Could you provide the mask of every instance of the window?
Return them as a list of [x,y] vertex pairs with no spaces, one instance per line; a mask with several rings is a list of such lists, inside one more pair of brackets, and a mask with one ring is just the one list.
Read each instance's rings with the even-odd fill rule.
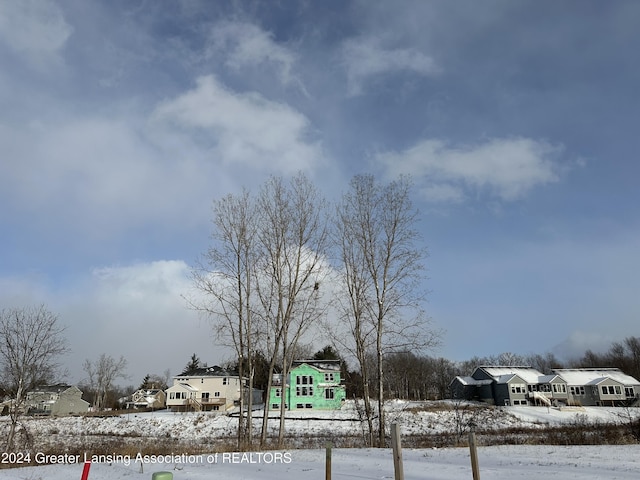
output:
[[520,394],[521,393],[526,393],[526,386],[523,384],[512,384],[511,387],[511,392]]
[[313,396],[313,387],[309,386],[297,386],[296,389],[296,396],[300,397],[303,396]]
[[223,383],[221,384],[226,385],[228,384],[228,378],[226,377],[223,378]]
[[614,395],[614,386],[610,386],[608,387],[609,393],[610,395]]
[[326,373],[325,372],[324,377],[325,382],[334,382],[334,373]]
[[306,405],[305,403],[305,408],[310,409],[314,408],[313,407],[313,405],[309,403],[307,403]]
[[282,392],[280,388],[276,388],[274,394],[274,396],[278,398],[282,396],[281,395]]
[[298,375],[300,376],[296,376],[296,384],[299,385],[313,385],[313,376],[309,375]]
[[273,403],[271,407],[273,410],[274,408],[274,410],[279,408],[280,406],[280,404],[278,403]]
[[210,394],[209,392],[202,392],[201,398],[203,399],[201,400],[209,400]]
[[212,408],[212,410],[217,411],[219,410],[219,406],[218,405],[214,405]]
[[220,392],[215,392],[214,395],[214,397],[220,397]]
[[570,393],[573,395],[585,395],[585,387],[583,386],[571,386],[570,389]]
[[617,385],[615,387],[615,391],[616,395],[621,395],[622,391],[621,393],[621,387]]
[[302,403],[298,403],[297,405],[296,403],[296,408],[300,409],[304,408],[304,405]]
[[635,395],[634,388],[632,387],[625,387],[625,396],[628,397],[634,397]]
[[169,397],[169,399],[175,399],[175,392],[170,392]]
[[607,386],[603,386],[601,387],[602,391],[602,394],[606,395],[607,393]]
[[325,390],[325,398],[328,399],[334,399],[334,393],[335,395],[334,389],[330,388]]

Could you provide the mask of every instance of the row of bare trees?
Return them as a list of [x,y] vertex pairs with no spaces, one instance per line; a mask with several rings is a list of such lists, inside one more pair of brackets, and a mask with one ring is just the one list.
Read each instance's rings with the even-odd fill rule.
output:
[[[210,317],[220,340],[236,350],[240,375],[249,378],[248,388],[252,389],[256,356],[263,355],[269,362],[267,393],[277,364],[284,379],[288,376],[296,349],[310,328],[322,325],[339,347],[358,362],[370,443],[384,445],[386,428],[383,405],[385,388],[383,360],[390,352],[434,346],[439,337],[421,308],[423,298],[422,277],[425,252],[420,246],[416,226],[417,217],[410,198],[410,182],[405,177],[382,185],[370,175],[354,176],[347,191],[337,205],[330,205],[306,176],[299,174],[288,181],[274,176],[265,182],[255,196],[246,190],[214,201],[212,245],[192,273],[197,293],[190,300],[191,305]],[[239,447],[245,448],[254,442],[251,404],[242,405],[238,441]],[[285,401],[281,405],[278,446],[282,446],[285,433]],[[260,446],[267,441],[268,401],[260,435]],[[372,367],[367,358],[372,352],[375,360]],[[376,391],[377,405],[372,402],[372,391]],[[241,395],[241,399],[251,402],[251,395]]]

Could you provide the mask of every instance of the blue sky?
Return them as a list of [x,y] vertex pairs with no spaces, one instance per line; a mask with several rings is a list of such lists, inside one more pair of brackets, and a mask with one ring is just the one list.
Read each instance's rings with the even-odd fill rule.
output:
[[285,177],[304,171],[331,201],[337,199],[354,173],[372,173],[383,180],[410,173],[415,183],[415,203],[421,213],[420,231],[428,250],[428,312],[436,326],[446,331],[442,346],[431,354],[458,360],[510,351],[519,354],[553,352],[563,359],[582,354],[586,348],[606,349],[610,343],[637,334],[640,303],[638,116],[640,95],[639,4],[633,1],[381,1],[268,2],[27,0],[0,3],[0,303],[1,307],[46,303],[67,327],[72,353],[65,358],[70,382],[82,379],[82,360],[104,353],[128,357],[131,383],[138,383],[145,373],[179,372],[194,351],[209,364],[225,360],[226,353],[213,344],[207,323],[186,307],[181,295],[189,290],[189,269],[209,244],[211,202],[243,187],[255,189],[271,174]]

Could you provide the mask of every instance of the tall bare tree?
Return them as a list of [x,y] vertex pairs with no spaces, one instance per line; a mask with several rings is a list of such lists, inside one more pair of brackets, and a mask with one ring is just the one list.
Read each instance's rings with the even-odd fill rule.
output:
[[[195,302],[191,302],[198,310],[206,312],[212,320],[218,339],[235,350],[240,380],[240,407],[237,442],[239,448],[245,448],[253,443],[253,422],[252,418],[255,357],[259,330],[253,318],[253,286],[255,282],[256,244],[257,223],[256,218],[256,206],[246,189],[241,195],[229,195],[214,202],[213,211],[214,231],[212,237],[213,242],[199,266],[193,270],[193,278],[196,288],[206,295]],[[248,386],[243,380],[248,376]]]
[[83,365],[83,369],[87,373],[89,385],[93,392],[94,396],[94,409],[103,411],[106,407],[106,400],[107,396],[111,390],[116,379],[121,378],[125,379],[128,378],[125,371],[127,364],[127,360],[122,356],[117,360],[104,353],[94,362],[86,359]]
[[6,442],[6,451],[12,451],[20,417],[24,410],[27,392],[35,387],[52,381],[59,369],[58,357],[68,351],[63,327],[59,325],[57,316],[48,310],[44,305],[35,307],[5,309],[0,312],[0,363],[5,381],[14,397],[10,410],[10,424]]
[[[384,355],[389,352],[431,347],[438,343],[440,333],[431,327],[421,306],[424,299],[422,284],[426,251],[420,247],[416,228],[417,216],[410,198],[411,183],[406,176],[382,185],[371,175],[358,175],[353,178],[338,207],[337,224],[337,235],[341,242],[341,254],[348,301],[342,303],[343,317],[349,325],[353,337],[355,354],[360,364],[365,396],[365,406],[371,439],[373,439],[372,408],[367,405],[370,387],[366,386],[373,376],[377,386],[378,446],[385,446],[384,380]],[[376,357],[374,372],[367,367],[366,356],[372,349]]]
[[[329,246],[328,223],[325,201],[307,177],[299,173],[287,185],[282,178],[272,177],[264,184],[258,199],[259,222],[258,235],[259,267],[257,289],[261,305],[261,315],[267,328],[270,365],[268,391],[276,362],[281,361],[283,384],[284,389],[293,358],[291,354],[300,340],[311,324],[320,319],[325,310],[321,297],[321,286],[328,269],[326,258]],[[281,406],[278,445],[282,447],[285,431],[285,399],[283,395]],[[263,423],[261,445],[266,442],[268,407],[267,401]]]

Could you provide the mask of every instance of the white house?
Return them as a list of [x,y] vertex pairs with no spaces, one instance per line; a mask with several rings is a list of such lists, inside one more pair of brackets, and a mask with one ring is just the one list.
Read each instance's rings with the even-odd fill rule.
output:
[[[236,372],[229,371],[217,366],[199,368],[185,372],[175,377],[173,385],[166,390],[166,406],[173,411],[216,411],[223,413],[239,404],[240,394],[240,379]],[[249,380],[244,379],[246,386]]]

